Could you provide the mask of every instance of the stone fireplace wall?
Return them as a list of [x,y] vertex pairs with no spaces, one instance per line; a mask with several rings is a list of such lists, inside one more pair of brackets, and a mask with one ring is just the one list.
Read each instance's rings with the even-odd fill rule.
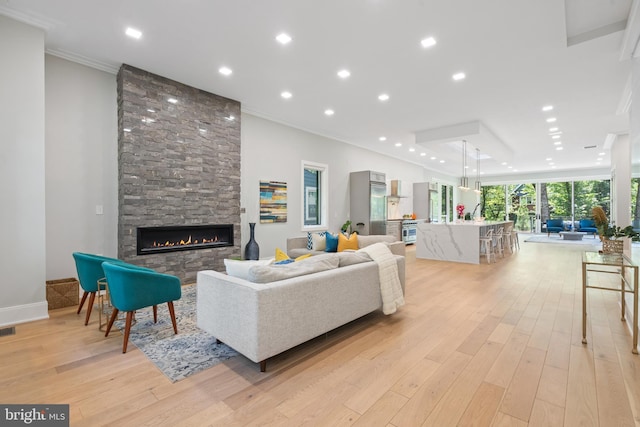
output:
[[[118,105],[118,147],[119,193],[118,257],[126,261],[178,276],[185,283],[195,283],[197,271],[207,269],[224,271],[223,258],[240,256],[240,160],[240,102],[212,94],[124,64],[117,75]],[[155,226],[196,225],[202,224],[233,224],[235,246],[145,255],[136,255],[136,227]]]

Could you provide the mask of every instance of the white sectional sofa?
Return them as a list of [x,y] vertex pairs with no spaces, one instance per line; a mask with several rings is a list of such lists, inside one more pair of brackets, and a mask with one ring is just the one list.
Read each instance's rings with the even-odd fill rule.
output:
[[[358,247],[361,248],[368,246],[375,243],[382,242],[388,244],[390,251],[397,255],[405,256],[406,244],[401,241],[397,241],[395,237],[390,235],[358,235]],[[294,258],[309,253],[316,255],[326,253],[323,251],[319,251],[312,249],[308,249],[306,236],[287,238],[287,252],[288,256]]]
[[[305,260],[296,262],[294,267],[304,269],[315,263],[323,263],[327,270],[267,283],[256,283],[214,271],[199,271],[197,279],[197,325],[251,360],[260,364],[261,371],[265,372],[267,359],[382,307],[378,267],[376,262],[357,260],[358,253],[346,252],[313,256]],[[403,256],[395,255],[400,283],[404,292],[405,274],[405,260]]]

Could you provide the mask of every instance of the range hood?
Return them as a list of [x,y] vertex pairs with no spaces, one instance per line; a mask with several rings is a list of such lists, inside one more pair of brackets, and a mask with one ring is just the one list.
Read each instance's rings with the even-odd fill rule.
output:
[[402,198],[406,198],[406,196],[402,195],[401,186],[401,181],[399,180],[391,180],[390,183],[390,194],[386,197],[394,199]]

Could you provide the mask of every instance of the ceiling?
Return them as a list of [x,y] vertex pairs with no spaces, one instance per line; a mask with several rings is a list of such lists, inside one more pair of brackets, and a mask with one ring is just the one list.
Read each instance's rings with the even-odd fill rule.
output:
[[[628,113],[619,107],[627,95],[631,61],[619,59],[624,32],[632,0],[467,0],[449,1],[427,0],[268,0],[186,0],[178,1],[159,0],[0,0],[0,13],[46,29],[46,52],[115,73],[122,62],[241,102],[243,111],[402,159],[453,176],[462,174],[461,140],[468,140],[469,164],[474,168],[476,149],[480,150],[482,174],[493,175],[607,167],[611,159],[606,135],[629,132]],[[125,35],[125,28],[134,27],[144,33],[138,41]],[[285,31],[293,40],[285,46],[274,38]],[[420,40],[434,36],[436,45],[424,49]],[[217,72],[222,65],[234,70],[228,77]],[[549,133],[553,126],[563,133],[553,140]],[[336,75],[343,68],[352,74],[344,80]],[[455,82],[451,75],[464,71],[466,78]],[[290,91],[292,98],[282,99],[282,91]],[[388,94],[388,101],[377,100],[382,93]],[[547,104],[554,107],[549,113],[541,110]],[[334,110],[332,117],[324,114],[326,109]],[[555,116],[556,123],[545,122]]]

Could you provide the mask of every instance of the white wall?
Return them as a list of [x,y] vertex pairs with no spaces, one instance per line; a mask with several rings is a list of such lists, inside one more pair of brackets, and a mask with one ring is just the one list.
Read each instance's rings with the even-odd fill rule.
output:
[[612,208],[613,212],[612,219],[615,224],[623,228],[631,224],[631,165],[629,161],[631,157],[631,152],[629,136],[625,135],[618,135],[612,147],[612,160],[611,165],[614,181],[613,188],[611,188],[612,198],[615,204]]
[[[283,125],[248,114],[242,113],[242,164],[241,168],[242,184],[241,206],[247,210],[242,216],[242,245],[243,251],[249,235],[248,222],[256,222],[256,240],[260,246],[260,257],[273,256],[276,247],[286,250],[286,237],[306,235],[302,230],[301,165],[303,160],[328,165],[329,175],[329,231],[336,232],[349,217],[349,173],[353,171],[372,170],[385,173],[387,180],[398,179],[403,182],[403,190],[407,195],[411,191],[413,182],[422,182],[431,178],[422,167],[395,159],[364,149]],[[279,224],[259,224],[259,184],[260,180],[283,181],[287,183],[288,208],[288,222]],[[411,213],[411,206],[407,208]]]
[[[45,60],[46,126],[46,225],[47,246],[46,279],[57,279],[77,276],[71,253],[77,251],[117,256],[117,108],[116,76],[46,54]],[[102,207],[103,215],[97,215],[96,207]]]
[[0,325],[22,322],[48,316],[45,295],[45,148],[44,35],[42,31],[0,15],[0,57],[2,61],[0,68],[0,141],[2,152],[0,159],[0,193],[2,200],[0,215],[2,242],[0,246],[0,269],[2,276],[0,283]]

